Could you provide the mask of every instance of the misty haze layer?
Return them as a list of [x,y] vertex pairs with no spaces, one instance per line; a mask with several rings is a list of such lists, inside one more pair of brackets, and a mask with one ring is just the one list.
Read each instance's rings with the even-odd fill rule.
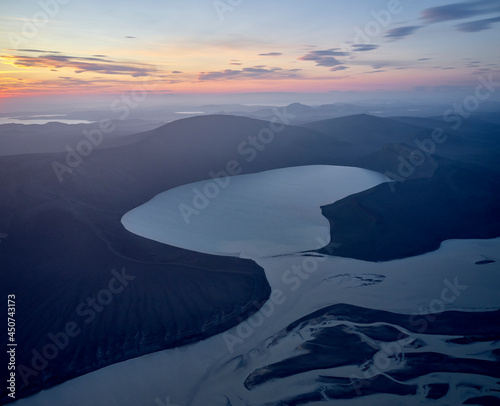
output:
[[185,185],[168,190],[123,216],[122,223],[127,229],[135,234],[163,243],[204,253],[230,255],[253,258],[292,253],[320,248],[328,243],[330,238],[328,220],[322,216],[320,207],[388,181],[384,175],[361,168],[320,165],[314,165],[273,170],[254,174],[208,180]]

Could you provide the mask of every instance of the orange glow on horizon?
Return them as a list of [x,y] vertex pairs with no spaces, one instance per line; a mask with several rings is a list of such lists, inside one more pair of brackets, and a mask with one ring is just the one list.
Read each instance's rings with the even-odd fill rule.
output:
[[[200,72],[185,72],[173,75],[171,71],[147,74],[137,78],[122,74],[108,74],[87,72],[74,74],[74,68],[62,67],[55,72],[38,67],[24,67],[19,71],[0,71],[0,98],[68,95],[69,96],[122,94],[135,91],[146,91],[152,94],[221,94],[277,92],[300,93],[325,93],[331,91],[340,91],[409,90],[419,86],[427,86],[452,85],[457,78],[448,71],[430,69],[417,73],[412,70],[384,71],[375,73],[361,72],[352,73],[348,71],[330,73],[323,71],[321,76],[303,74],[299,77],[251,78],[196,80]],[[16,78],[12,73],[18,73]]]

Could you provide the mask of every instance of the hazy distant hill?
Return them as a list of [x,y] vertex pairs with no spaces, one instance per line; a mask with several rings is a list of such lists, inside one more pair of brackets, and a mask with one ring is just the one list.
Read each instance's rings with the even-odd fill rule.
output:
[[409,124],[401,123],[391,119],[377,117],[365,114],[336,118],[304,124],[304,127],[313,129],[326,134],[336,140],[355,144],[360,156],[375,152],[387,144],[399,143],[412,144],[416,138],[424,134],[430,134],[427,128]]
[[[66,124],[58,122],[51,122],[43,125],[25,124],[6,124],[0,125],[0,156],[26,154],[64,152],[67,145],[75,149],[78,142],[83,140],[87,140],[83,131],[91,132],[99,129],[99,123],[83,124]],[[104,147],[124,145],[129,142],[129,136],[135,134],[144,132],[158,127],[164,124],[160,122],[139,120],[114,120],[112,123],[112,131],[103,134],[103,139],[99,146]]]
[[[290,123],[296,125],[301,125],[308,122],[332,118],[333,117],[337,117],[348,116],[367,112],[370,108],[344,103],[339,103],[311,106],[299,103],[292,103],[285,107],[287,113],[291,115]],[[276,114],[276,108],[264,108],[254,112],[241,113],[241,115],[245,115],[249,117],[262,119],[270,121]]]

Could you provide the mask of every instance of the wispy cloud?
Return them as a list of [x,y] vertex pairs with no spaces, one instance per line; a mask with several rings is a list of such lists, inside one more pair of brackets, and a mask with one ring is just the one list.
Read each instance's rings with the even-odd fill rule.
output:
[[200,72],[198,75],[198,80],[202,81],[219,80],[228,80],[251,79],[282,79],[295,78],[299,76],[297,73],[297,69],[287,70],[277,67],[267,68],[258,66],[260,67],[256,67],[244,68],[240,70],[227,69],[222,71]]
[[52,69],[70,68],[74,69],[75,73],[94,72],[111,75],[128,75],[134,77],[148,76],[156,70],[149,65],[135,64],[122,64],[112,60],[98,57],[79,57],[63,55],[46,54],[48,55],[36,56],[8,55],[0,56],[0,59],[15,66],[22,67],[38,67]]
[[406,37],[413,34],[419,29],[422,27],[420,26],[403,26],[405,27],[400,27],[392,29],[386,32],[385,37],[390,38],[394,40],[398,40]]
[[[426,25],[442,22],[472,18],[480,15],[500,13],[500,1],[496,0],[468,0],[424,9],[421,13],[420,22],[425,23],[422,25],[405,26],[391,29],[385,33],[385,37],[395,41],[405,38],[413,34],[418,30]],[[458,30],[464,32],[473,32],[482,31],[491,28],[492,24],[496,23],[500,21],[500,15],[493,17],[465,23],[457,25]]]
[[312,51],[303,56],[302,56],[297,59],[304,61],[312,61],[316,62],[316,66],[333,67],[333,66],[342,65],[342,64],[335,56],[348,56],[349,54],[348,52],[340,51],[339,48],[332,48],[332,49]]
[[457,25],[458,30],[464,32],[477,32],[485,30],[492,28],[492,24],[500,22],[500,16],[498,17],[484,19],[470,22],[462,23]]
[[361,61],[354,60],[350,62],[354,65],[363,66],[369,66],[374,70],[378,70],[383,69],[390,70],[398,68],[411,68],[413,67],[411,63],[407,61],[401,60],[390,60],[370,59],[366,59]]
[[370,51],[379,48],[379,45],[371,44],[354,44],[350,47],[353,51],[362,52]]
[[337,66],[330,68],[330,71],[342,71],[350,68],[345,66],[340,65],[342,66]]
[[[81,76],[77,77],[65,76],[61,75],[54,79],[38,80],[30,78],[25,80],[20,79],[7,83],[3,90],[23,94],[40,93],[42,94],[48,91],[53,91],[57,92],[64,88],[64,92],[92,93],[97,91],[103,93],[117,92],[119,88],[121,92],[125,89],[129,89],[132,84],[134,90],[136,87],[135,82],[123,76],[103,77],[96,77],[86,78]],[[162,86],[156,90],[143,89],[143,91],[154,93],[164,93],[172,91]],[[161,84],[172,84],[178,82],[165,80]],[[0,89],[3,87],[0,84]]]
[[500,13],[500,2],[497,0],[470,0],[466,1],[428,8],[422,11],[422,18],[428,23],[434,23],[469,18],[479,15],[494,13]]
[[283,54],[279,52],[270,52],[268,53],[262,53],[258,55],[260,56],[279,56]]
[[62,52],[56,51],[50,51],[34,49],[7,49],[7,51],[27,52],[32,53],[46,53],[55,54],[59,54]]
[[[297,59],[305,61],[312,61],[316,63],[316,66],[322,66],[329,67],[331,72],[343,71],[348,69],[353,66],[369,66],[374,70],[368,73],[386,72],[385,68],[389,68],[391,69],[400,67],[406,63],[398,61],[371,59],[362,58],[359,56],[353,57],[355,52],[365,52],[374,50],[379,48],[379,45],[371,44],[353,44],[350,46],[351,52],[342,51],[338,48],[334,48],[325,50],[312,51]],[[351,58],[342,61],[336,58],[336,56],[351,56]],[[408,68],[407,66],[403,66],[404,68]]]

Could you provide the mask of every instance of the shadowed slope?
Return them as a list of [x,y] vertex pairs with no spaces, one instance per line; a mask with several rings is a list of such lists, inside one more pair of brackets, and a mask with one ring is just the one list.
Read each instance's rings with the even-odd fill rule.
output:
[[383,261],[417,255],[437,249],[442,241],[449,239],[464,238],[494,238],[499,236],[500,224],[500,184],[498,173],[469,165],[437,158],[438,169],[432,178],[410,180],[392,185],[383,185],[323,207],[323,213],[330,221],[331,242],[324,251],[325,253],[371,261]]

